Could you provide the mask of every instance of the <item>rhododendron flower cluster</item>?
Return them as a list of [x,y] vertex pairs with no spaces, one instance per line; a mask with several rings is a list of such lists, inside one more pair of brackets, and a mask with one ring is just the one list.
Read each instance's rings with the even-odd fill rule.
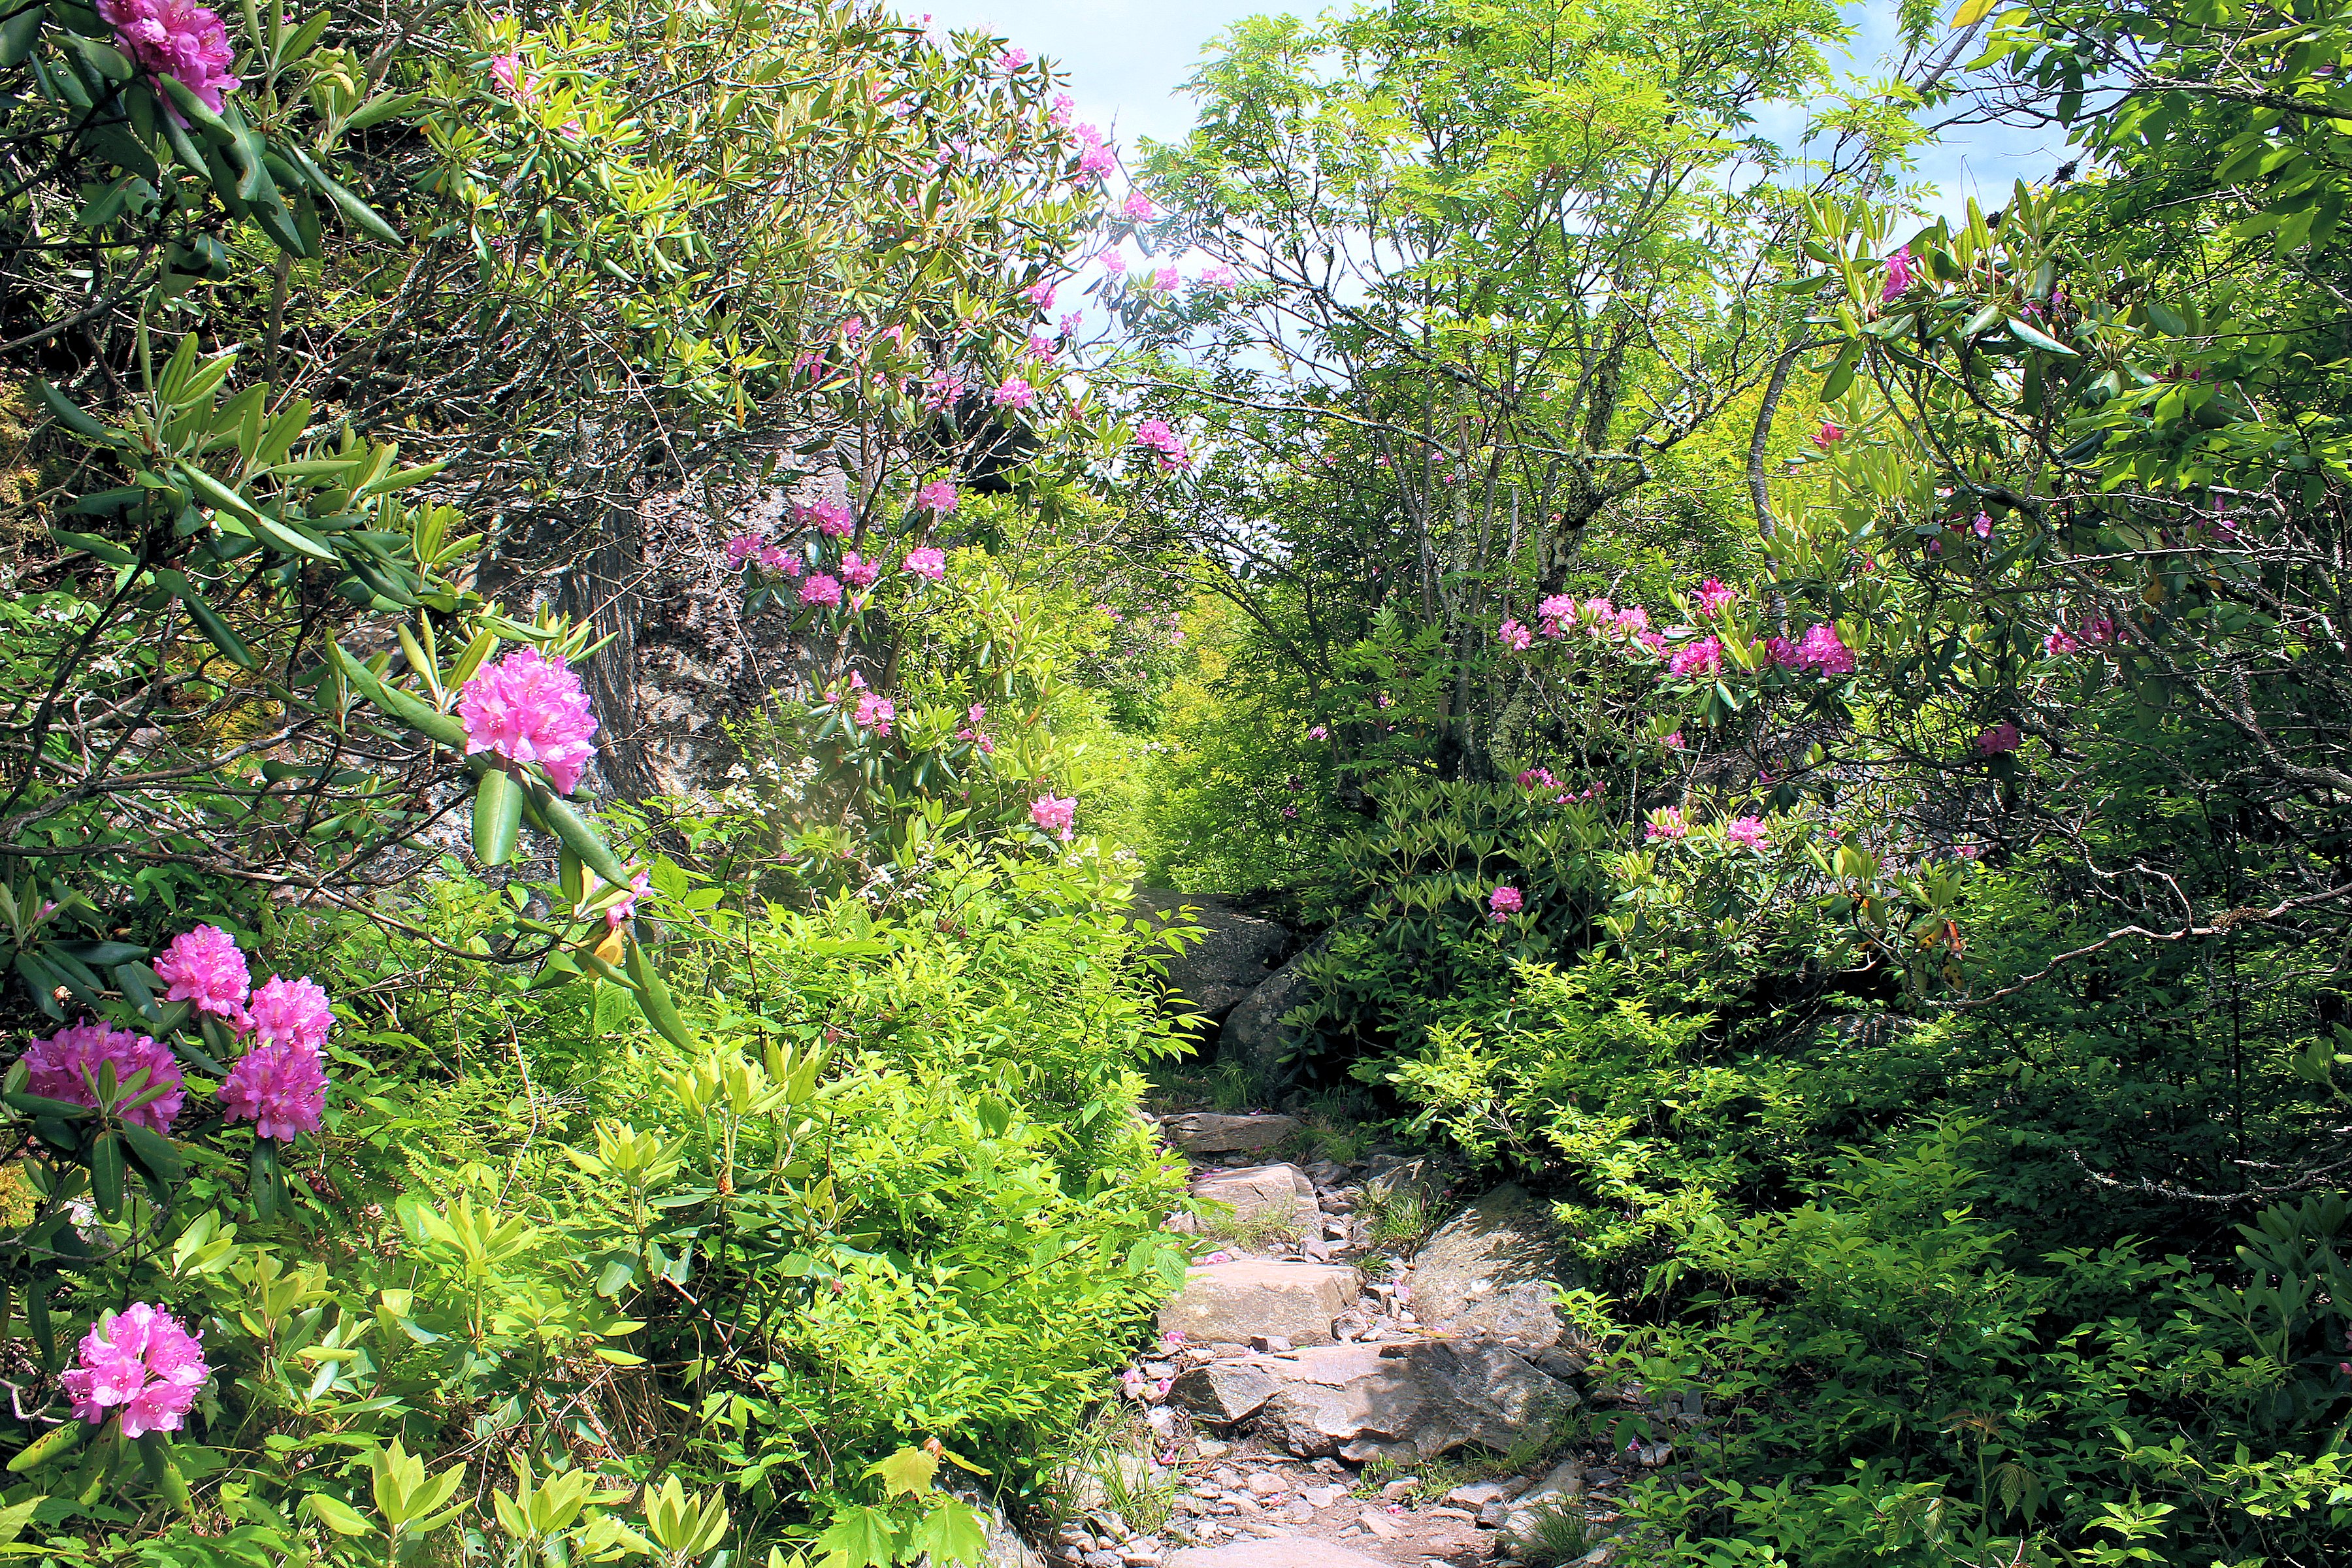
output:
[[1238,286],[1238,274],[1230,264],[1218,263],[1203,268],[1197,280],[1198,286],[1219,289],[1232,289]]
[[1075,797],[1057,798],[1048,791],[1031,803],[1030,813],[1031,820],[1040,830],[1055,834],[1065,843],[1072,839],[1076,802]]
[[842,584],[830,574],[814,574],[803,583],[799,591],[799,600],[804,605],[818,605],[835,608],[842,603],[844,593]]
[[1491,918],[1497,924],[1522,911],[1524,905],[1524,895],[1515,887],[1507,884],[1496,887],[1490,893],[1487,900]]
[[1979,754],[1987,757],[2016,752],[2021,743],[2021,733],[2014,723],[2005,721],[1982,731],[1976,738],[1975,744]]
[[1646,825],[1645,838],[1649,840],[1675,841],[1686,837],[1689,828],[1679,808],[1667,807],[1654,813]]
[[250,992],[250,977],[244,956],[234,938],[216,926],[202,925],[173,938],[154,962],[155,973],[167,984],[166,1000],[190,1002],[196,1011],[220,1016],[241,1029],[245,1021],[244,1005]]
[[1116,164],[1115,150],[1106,142],[1099,129],[1089,124],[1080,123],[1075,128],[1082,148],[1079,167],[1082,174],[1098,175],[1108,173]]
[[812,528],[826,538],[844,538],[854,531],[853,518],[845,502],[827,498],[814,502],[796,503],[791,510],[796,527]]
[[[223,109],[225,93],[241,87],[241,79],[228,73],[235,56],[220,16],[213,9],[188,0],[98,0],[98,10],[133,64],[155,79],[173,77],[216,114]],[[184,125],[186,120],[158,86],[158,94],[174,122]]]
[[869,588],[877,579],[881,571],[881,563],[864,561],[856,552],[844,554],[840,567],[840,575],[848,585],[860,589]]
[[1778,636],[1767,639],[1766,647],[1772,661],[1780,667],[1817,671],[1825,674],[1851,674],[1857,668],[1853,657],[1832,625],[1817,624],[1810,627],[1796,645]]
[[2044,639],[2045,651],[2053,655],[2062,655],[2081,652],[2086,647],[2102,646],[2118,641],[2119,637],[2114,622],[2105,616],[2085,619],[2075,630],[2071,630],[2062,624]]
[[1515,619],[1506,619],[1497,627],[1497,640],[1514,651],[1524,651],[1531,646],[1534,636],[1526,626]]
[[1919,266],[1906,245],[1889,255],[1885,261],[1885,276],[1882,292],[1882,302],[1890,302],[1906,290],[1920,275]]
[[909,552],[902,563],[902,572],[923,577],[936,584],[944,582],[946,560],[943,551],[934,547],[921,547]]
[[252,1032],[262,1045],[294,1045],[316,1053],[324,1047],[334,1020],[326,991],[307,976],[290,983],[275,974],[254,993],[248,1013]]
[[146,1104],[121,1111],[123,1121],[164,1132],[184,1105],[185,1096],[180,1067],[168,1047],[149,1037],[95,1020],[87,1020],[34,1043],[22,1058],[28,1073],[26,1089],[34,1095],[95,1109],[99,1103],[97,1092],[104,1066],[112,1064],[118,1092],[126,1090],[136,1074],[146,1073],[140,1093],[161,1086],[165,1091]]
[[211,1372],[198,1342],[171,1313],[146,1302],[136,1302],[91,1327],[80,1343],[77,1364],[59,1378],[77,1417],[96,1426],[120,1412],[122,1436],[136,1438],[152,1432],[178,1431]]
[[1115,247],[1105,249],[1098,255],[1097,258],[1105,273],[1116,276],[1123,275],[1127,268],[1127,259],[1122,251]]
[[1138,222],[1149,222],[1158,219],[1160,213],[1155,203],[1142,192],[1131,192],[1125,201],[1120,211],[1126,218]]
[[1825,419],[1822,423],[1812,437],[1813,444],[1822,451],[1828,451],[1839,441],[1843,439],[1846,433],[1843,428],[1832,422]]
[[1712,674],[1720,671],[1723,656],[1723,645],[1718,637],[1710,636],[1692,642],[1675,650],[1669,659],[1669,673],[1678,676],[1698,673]]
[[1181,438],[1178,437],[1167,421],[1154,418],[1141,421],[1135,426],[1134,443],[1153,452],[1162,469],[1190,468],[1192,458]]
[[461,689],[457,710],[467,731],[467,755],[488,752],[516,763],[539,763],[559,794],[569,795],[577,785],[593,752],[589,742],[598,726],[578,677],[560,656],[550,659],[531,647],[515,650],[475,675]]
[[1327,726],[1318,724],[1312,727],[1307,731],[1307,738],[1314,741],[1320,742],[1328,740],[1328,732]]
[[1534,767],[1523,771],[1517,775],[1516,782],[1520,788],[1557,788],[1560,783],[1547,768]]
[[257,1137],[290,1141],[302,1131],[316,1131],[320,1124],[327,1079],[319,1050],[298,1044],[256,1045],[233,1065],[215,1100],[229,1119],[253,1121]]
[[1049,279],[1039,279],[1023,291],[1023,297],[1039,311],[1050,311],[1055,305],[1056,295],[1056,286]]
[[896,714],[895,703],[868,692],[860,698],[854,714],[854,720],[858,728],[872,730],[879,736],[886,737],[892,735]]
[[1701,583],[1696,593],[1696,602],[1702,614],[1710,616],[1731,602],[1737,595],[1736,591],[1717,579],[1711,577]]
[[1021,377],[1011,377],[999,385],[991,395],[994,406],[1027,409],[1035,402],[1035,392],[1030,383]]
[[791,555],[783,547],[771,545],[761,548],[757,555],[758,563],[764,571],[780,572],[788,578],[798,578],[803,568],[798,557]]
[[1768,829],[1761,818],[1751,816],[1738,818],[1727,825],[1724,829],[1727,841],[1760,851],[1768,847],[1769,838]]
[[746,562],[760,553],[763,542],[758,533],[746,532],[729,537],[724,545],[726,563],[730,570],[741,568]]
[[936,480],[922,486],[916,493],[916,506],[938,515],[946,515],[957,510],[960,500],[957,487],[948,480]]

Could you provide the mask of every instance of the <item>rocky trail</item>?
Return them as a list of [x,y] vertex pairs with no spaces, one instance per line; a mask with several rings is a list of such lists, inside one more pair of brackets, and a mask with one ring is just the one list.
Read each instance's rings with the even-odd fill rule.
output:
[[[1672,1464],[1674,1447],[1660,1441],[1615,1455],[1574,1439],[1564,1418],[1590,1405],[1643,1407],[1622,1391],[1605,1400],[1586,1384],[1587,1353],[1557,1311],[1555,1284],[1574,1282],[1541,1204],[1514,1186],[1453,1202],[1444,1169],[1425,1154],[1368,1150],[1353,1161],[1306,1157],[1307,1130],[1291,1115],[1171,1109],[1158,1121],[1170,1158],[1187,1163],[1191,1193],[1208,1206],[1171,1222],[1213,1244],[1160,1314],[1158,1352],[1129,1372],[1124,1384],[1150,1434],[1150,1453],[1130,1457],[1132,1511],[1161,1517],[1145,1530],[1108,1506],[1088,1507],[1049,1544],[1048,1561],[1064,1568],[1392,1568],[1396,1565],[1600,1564],[1616,1560],[1614,1495],[1635,1471]],[[1248,1006],[1247,969],[1229,962],[1223,980],[1177,971],[1171,979],[1222,1001],[1221,1014]],[[1424,1237],[1413,1216],[1444,1215]]]

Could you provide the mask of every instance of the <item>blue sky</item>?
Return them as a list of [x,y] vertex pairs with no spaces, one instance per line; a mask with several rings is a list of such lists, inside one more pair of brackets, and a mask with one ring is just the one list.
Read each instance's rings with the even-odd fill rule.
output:
[[[1035,55],[1052,57],[1068,73],[1081,119],[1108,126],[1115,121],[1123,142],[1140,135],[1171,140],[1189,129],[1192,107],[1180,87],[1195,68],[1204,46],[1229,23],[1244,16],[1274,12],[1311,15],[1326,6],[1278,0],[900,0],[900,9],[911,19],[929,14],[935,25],[948,29],[987,28]],[[2004,205],[2013,179],[2043,180],[2063,157],[2053,138],[1979,128],[1956,136],[1923,155],[1918,177],[1936,188],[1937,210],[1957,212],[1972,194],[1989,208]],[[1856,28],[1852,68],[1870,74],[1893,42],[1895,6],[1889,0],[1864,0],[1845,8]]]

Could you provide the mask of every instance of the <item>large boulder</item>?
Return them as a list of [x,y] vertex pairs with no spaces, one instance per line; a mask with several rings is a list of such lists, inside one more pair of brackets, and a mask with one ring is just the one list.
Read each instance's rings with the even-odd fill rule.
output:
[[1159,1312],[1161,1331],[1181,1331],[1192,1343],[1246,1343],[1255,1336],[1281,1337],[1297,1345],[1330,1343],[1333,1323],[1360,1295],[1360,1279],[1352,1267],[1305,1262],[1246,1258],[1191,1268],[1182,1289]]
[[1420,1341],[1387,1345],[1348,1344],[1305,1349],[1291,1356],[1253,1358],[1250,1363],[1269,1373],[1276,1385],[1257,1414],[1258,1436],[1306,1458],[1335,1454],[1360,1462],[1381,1457],[1403,1463],[1432,1458],[1467,1444],[1506,1451],[1521,1438],[1544,1430],[1559,1413],[1580,1403],[1577,1391],[1536,1366],[1509,1347],[1494,1342]]
[[1197,1111],[1167,1117],[1161,1123],[1163,1134],[1173,1147],[1187,1153],[1199,1154],[1260,1152],[1276,1146],[1297,1132],[1300,1124],[1293,1118],[1277,1115],[1235,1115]]
[[1312,987],[1302,969],[1307,954],[1301,954],[1251,990],[1226,1016],[1218,1045],[1222,1056],[1242,1061],[1268,1079],[1279,1075],[1283,1059],[1296,1045],[1296,1031],[1282,1024],[1285,1015],[1312,998]]
[[1505,1340],[1533,1352],[1556,1345],[1564,1328],[1556,1305],[1555,1285],[1573,1285],[1578,1279],[1541,1205],[1518,1186],[1507,1184],[1483,1195],[1433,1235],[1415,1258],[1412,1276],[1412,1305],[1419,1321],[1432,1329],[1465,1337],[1484,1336]]
[[1231,1224],[1250,1232],[1269,1224],[1301,1237],[1319,1236],[1320,1215],[1314,1184],[1293,1164],[1274,1164],[1205,1171],[1191,1184],[1193,1196],[1231,1206]]
[[1160,952],[1168,984],[1182,1005],[1213,1020],[1222,1020],[1268,977],[1291,944],[1291,932],[1280,924],[1240,912],[1212,896],[1139,888],[1132,893],[1131,914],[1157,924],[1193,924],[1204,933],[1197,940],[1186,942],[1181,952]]

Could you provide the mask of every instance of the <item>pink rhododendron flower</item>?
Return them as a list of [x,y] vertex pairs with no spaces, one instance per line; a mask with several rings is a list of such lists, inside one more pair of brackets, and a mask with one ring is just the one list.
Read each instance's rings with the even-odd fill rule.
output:
[[261,1045],[294,1044],[314,1051],[323,1048],[334,1021],[328,994],[308,976],[290,983],[275,974],[254,992],[247,1015],[252,1029]]
[[1899,248],[1886,258],[1885,263],[1885,279],[1882,292],[1882,302],[1890,302],[1908,289],[1920,275],[1918,265],[1906,246]]
[[1203,268],[1196,280],[1198,286],[1218,289],[1232,289],[1238,286],[1238,274],[1230,264],[1218,263]]
[[1155,290],[1172,294],[1180,286],[1181,281],[1180,273],[1174,266],[1163,266],[1156,271],[1152,285]]
[[1328,740],[1328,732],[1327,727],[1318,724],[1310,728],[1307,732],[1309,739],[1314,741],[1320,742]]
[[1018,47],[1008,47],[999,55],[997,62],[1000,68],[1009,75],[1018,71],[1028,62],[1029,57],[1026,51]]
[[149,1303],[136,1302],[89,1328],[80,1344],[77,1365],[61,1374],[62,1387],[73,1403],[73,1415],[92,1425],[100,1425],[119,1410],[125,1437],[180,1430],[211,1370],[202,1356],[200,1342],[173,1315]]
[[1070,124],[1075,108],[1075,100],[1068,93],[1058,93],[1053,100],[1048,120],[1058,128],[1066,128]]
[[866,325],[860,316],[853,315],[844,319],[839,327],[839,332],[845,342],[854,344],[862,340],[866,331]]
[[[235,56],[220,16],[212,9],[187,0],[98,0],[99,14],[111,26],[125,54],[152,79],[171,76],[215,113],[222,110],[225,91],[238,89],[242,81],[228,72]],[[157,94],[175,124],[187,122],[158,84]]]
[[1538,603],[1536,612],[1540,622],[1545,623],[1545,635],[1556,637],[1561,634],[1554,628],[1575,617],[1578,605],[1572,595],[1565,594],[1556,594],[1546,597]]
[[1024,296],[1034,307],[1041,311],[1049,311],[1053,309],[1056,296],[1056,286],[1050,279],[1040,279],[1028,287],[1024,292]]
[[828,499],[808,503],[795,503],[791,511],[795,526],[805,529],[813,527],[825,538],[845,538],[854,531],[854,520],[846,504],[840,500]]
[[873,730],[877,735],[887,737],[892,733],[896,714],[895,705],[891,700],[868,693],[859,699],[853,719],[859,728]]
[[732,536],[725,542],[726,563],[730,569],[740,569],[745,562],[760,552],[761,541],[758,534],[747,532]]
[[1736,591],[1711,576],[1701,584],[1696,593],[1696,601],[1702,614],[1711,616],[1736,597]]
[[155,973],[167,984],[166,1000],[190,1002],[195,1010],[242,1024],[244,1004],[250,992],[250,979],[244,956],[234,938],[217,927],[205,924],[173,938],[154,963]]
[[651,891],[649,873],[642,869],[635,873],[626,889],[604,912],[608,929],[616,929],[625,921],[632,918],[638,900]]
[[1613,618],[1614,628],[1622,635],[1637,637],[1648,632],[1649,621],[1645,609],[1638,605],[1619,610]]
[[21,1058],[28,1072],[27,1089],[31,1094],[96,1109],[102,1068],[112,1064],[118,1091],[127,1089],[135,1074],[146,1073],[140,1093],[161,1087],[166,1091],[146,1104],[121,1111],[122,1121],[164,1133],[185,1102],[181,1068],[169,1048],[151,1038],[90,1018],[33,1043]]
[[539,763],[558,794],[569,795],[577,785],[593,752],[589,741],[598,726],[578,677],[560,656],[549,659],[533,647],[520,648],[477,673],[460,691],[457,710],[467,731],[467,755],[488,752],[516,763]]
[[1060,336],[1066,339],[1075,340],[1084,323],[1084,315],[1082,311],[1072,311],[1065,314],[1058,319],[1057,326]]
[[864,561],[857,552],[853,552],[844,554],[840,569],[840,574],[845,583],[855,588],[863,589],[870,587],[879,577],[881,570],[881,563]]
[[2106,616],[2101,616],[2084,620],[2081,626],[2081,637],[2085,646],[2103,646],[2121,641],[2121,634],[2115,622]]
[[925,485],[917,491],[916,500],[918,507],[939,515],[945,515],[957,510],[960,499],[957,487],[948,480],[938,480]]
[[1031,804],[1030,812],[1032,821],[1040,830],[1054,833],[1065,843],[1072,839],[1076,804],[1076,797],[1057,798],[1048,790]]
[[1392,707],[1392,700],[1387,693],[1380,693],[1376,699],[1376,706],[1381,710],[1385,710]]
[[1115,276],[1123,274],[1128,267],[1123,252],[1113,247],[1099,253],[1097,259],[1105,272]]
[[1696,673],[1713,674],[1720,670],[1724,648],[1719,638],[1711,636],[1693,642],[1676,650],[1669,659],[1669,672],[1677,676]]
[[501,92],[517,102],[527,102],[535,91],[537,79],[524,70],[520,57],[510,51],[494,55],[489,63],[489,72]]
[[832,575],[818,574],[808,577],[799,589],[799,598],[802,605],[836,607],[843,602],[843,584]]
[[2084,646],[2063,624],[2045,637],[2043,646],[2047,654],[2054,656],[2069,655],[2082,651]]
[[1153,201],[1141,192],[1133,192],[1126,199],[1122,207],[1122,214],[1126,218],[1139,222],[1153,221],[1159,217],[1160,212]]
[[1827,451],[1844,437],[1845,431],[1833,422],[1824,419],[1812,437],[1813,444],[1821,450]]
[[1116,164],[1115,150],[1103,140],[1101,132],[1095,127],[1083,123],[1076,126],[1076,133],[1083,146],[1079,165],[1081,174],[1098,175],[1108,173]]
[[1521,911],[1524,906],[1523,893],[1515,887],[1506,884],[1496,887],[1490,893],[1487,900],[1492,921],[1500,923]]
[[786,550],[781,546],[768,545],[757,550],[756,560],[761,569],[772,572],[783,571],[789,575],[796,575],[797,562],[791,558]]
[[1854,673],[1857,665],[1853,654],[1843,642],[1833,626],[1817,623],[1808,629],[1795,649],[1797,664],[1830,675]]
[[1780,668],[1794,668],[1800,665],[1801,658],[1796,646],[1781,636],[1774,635],[1766,639],[1765,647],[1771,663]]
[[231,1068],[215,1098],[227,1119],[253,1121],[257,1137],[290,1142],[300,1132],[319,1131],[328,1079],[319,1052],[300,1045],[260,1045],[247,1051]]
[[995,406],[1026,409],[1034,404],[1035,395],[1034,388],[1026,380],[1013,376],[1005,381],[994,390],[992,400]]
[[1971,528],[1979,540],[1990,540],[1994,532],[1994,525],[1988,513],[1980,511],[1976,517]]
[[1768,829],[1761,818],[1751,816],[1738,818],[1725,826],[1726,840],[1760,852],[1767,847],[1769,840]]
[[1135,427],[1133,437],[1135,443],[1153,452],[1162,469],[1189,468],[1192,464],[1192,458],[1181,438],[1178,437],[1167,421],[1154,418],[1141,421]]
[[1497,640],[1514,651],[1524,651],[1530,647],[1533,639],[1532,634],[1527,626],[1515,619],[1506,619],[1497,627]]
[[1681,731],[1677,730],[1664,738],[1663,744],[1672,751],[1684,749],[1685,742]]
[[1680,809],[1669,807],[1656,812],[1646,825],[1645,839],[1671,841],[1683,839],[1687,836],[1688,826]]
[[2006,721],[1980,731],[1974,743],[1980,755],[1988,757],[2017,751],[2021,743],[2021,735],[2016,724]]
[[1024,353],[1025,356],[1045,364],[1051,365],[1057,362],[1057,353],[1055,343],[1046,338],[1034,333],[1029,337]]
[[1535,767],[1521,771],[1516,777],[1516,782],[1520,788],[1557,788],[1560,782],[1546,768]]
[[943,551],[931,547],[923,547],[908,552],[902,563],[902,572],[924,577],[934,583],[940,583],[944,581],[946,559]]

